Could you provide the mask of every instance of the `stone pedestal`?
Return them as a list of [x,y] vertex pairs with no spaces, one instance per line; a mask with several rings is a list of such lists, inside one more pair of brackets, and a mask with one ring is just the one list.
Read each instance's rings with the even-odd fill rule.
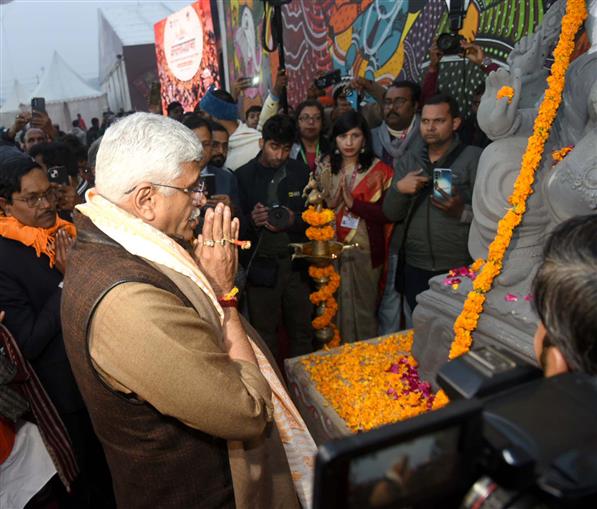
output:
[[[449,350],[454,337],[453,326],[456,317],[460,314],[467,294],[471,289],[471,280],[464,280],[456,292],[443,284],[444,276],[437,276],[430,281],[430,289],[418,296],[418,304],[413,315],[415,337],[412,353],[419,363],[419,371],[421,378],[433,383],[436,390],[435,378],[437,371],[448,359]],[[529,303],[520,294],[518,302],[506,302],[505,297],[507,292],[500,288],[495,288],[488,297],[484,311],[480,318],[477,330],[473,334],[474,342],[473,349],[483,345],[491,345],[500,346],[516,352],[531,363],[536,363],[533,348],[533,337],[536,327],[536,319]]]
[[[317,389],[301,361],[307,356],[286,359],[285,366],[290,393],[316,444],[320,445],[332,439],[341,438],[353,433],[347,426],[345,422],[335,411]],[[334,355],[336,348],[328,351],[320,351],[313,354],[319,356]]]

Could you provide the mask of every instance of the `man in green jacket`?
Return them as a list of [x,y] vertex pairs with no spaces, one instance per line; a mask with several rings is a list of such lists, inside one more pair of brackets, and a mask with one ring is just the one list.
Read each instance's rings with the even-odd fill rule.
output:
[[[403,292],[411,310],[416,306],[416,296],[429,288],[428,279],[452,268],[467,264],[471,261],[467,246],[469,229],[472,218],[471,200],[478,162],[482,150],[477,147],[463,145],[456,134],[461,122],[458,103],[449,95],[437,95],[427,101],[422,109],[420,131],[424,143],[406,152],[398,162],[392,184],[384,199],[383,210],[389,220],[397,222],[399,245],[399,258],[396,282],[398,291]],[[446,192],[434,179],[434,169],[448,169],[443,172],[451,182],[451,192]]]

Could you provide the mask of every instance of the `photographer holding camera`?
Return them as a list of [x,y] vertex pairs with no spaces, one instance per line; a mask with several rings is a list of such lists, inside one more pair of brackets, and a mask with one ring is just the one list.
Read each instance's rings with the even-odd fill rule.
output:
[[306,225],[300,216],[305,208],[302,192],[308,181],[309,171],[302,161],[289,159],[290,151],[296,137],[296,128],[293,120],[284,115],[275,115],[264,124],[260,144],[261,150],[255,158],[237,170],[236,174],[238,181],[241,206],[243,237],[253,240],[253,248],[242,262],[248,271],[247,291],[250,322],[263,337],[274,355],[278,353],[277,327],[283,323],[290,339],[290,356],[303,355],[312,351],[312,334],[310,325],[312,308],[309,298],[310,289],[306,269],[292,264],[289,243],[306,241],[305,233]]

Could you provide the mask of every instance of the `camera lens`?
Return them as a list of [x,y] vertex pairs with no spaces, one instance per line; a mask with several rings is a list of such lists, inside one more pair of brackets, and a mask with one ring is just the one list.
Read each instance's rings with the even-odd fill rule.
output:
[[438,37],[437,42],[437,46],[444,54],[448,55],[452,55],[457,54],[461,52],[460,41],[464,39],[459,34],[447,33],[443,33]]
[[268,222],[276,228],[281,229],[285,229],[289,225],[290,219],[290,215],[286,208],[278,205],[270,208],[268,214]]

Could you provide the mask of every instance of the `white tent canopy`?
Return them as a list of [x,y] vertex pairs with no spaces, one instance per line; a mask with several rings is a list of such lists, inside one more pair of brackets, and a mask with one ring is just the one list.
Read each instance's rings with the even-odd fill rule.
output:
[[30,97],[43,97],[46,101],[46,109],[53,123],[58,123],[63,130],[70,130],[73,120],[77,118],[79,112],[89,125],[91,117],[101,117],[102,112],[108,108],[105,94],[95,89],[86,83],[64,60],[58,53],[54,52],[50,65]]
[[172,10],[160,2],[127,3],[112,4],[107,3],[98,9],[99,31],[99,80],[102,90],[108,94],[108,101],[111,108],[115,111],[121,109],[130,110],[132,106],[125,59],[125,48],[147,45],[153,45],[155,41],[154,28],[155,23],[171,14]]
[[7,98],[0,109],[0,126],[9,127],[13,124],[16,114],[23,109],[29,109],[30,95],[18,80],[15,80],[12,87],[7,96]]

